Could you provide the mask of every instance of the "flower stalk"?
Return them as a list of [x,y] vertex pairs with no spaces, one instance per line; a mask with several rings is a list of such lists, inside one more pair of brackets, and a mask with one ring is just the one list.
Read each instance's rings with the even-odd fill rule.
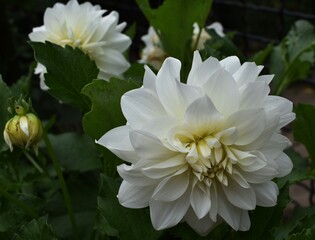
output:
[[78,237],[78,233],[76,221],[70,196],[69,192],[64,179],[61,168],[57,159],[56,155],[54,151],[51,143],[48,137],[46,132],[44,132],[43,137],[45,143],[47,148],[48,153],[50,157],[53,162],[54,167],[57,173],[58,179],[61,187],[69,217],[71,222],[72,230],[74,235],[74,239],[79,239]]

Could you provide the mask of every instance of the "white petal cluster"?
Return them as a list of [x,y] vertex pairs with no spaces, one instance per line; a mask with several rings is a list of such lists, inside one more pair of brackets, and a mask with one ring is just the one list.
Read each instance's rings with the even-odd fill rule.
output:
[[290,101],[282,97],[269,95],[269,84],[274,75],[259,75],[263,67],[249,62],[242,64],[236,56],[226,58],[221,61],[211,57],[203,62],[197,50],[194,54],[192,67],[186,84],[180,82],[180,73],[181,63],[177,59],[167,58],[156,76],[147,66],[145,70],[143,87],[125,93],[121,100],[122,111],[127,120],[127,124],[109,131],[97,141],[128,163],[119,166],[118,171],[123,180],[118,195],[119,200],[122,205],[129,208],[143,208],[149,206],[152,223],[155,229],[165,229],[173,226],[185,220],[194,230],[203,235],[208,233],[215,225],[225,220],[234,230],[247,231],[250,227],[250,220],[248,212],[258,206],[270,207],[277,204],[278,187],[271,179],[287,175],[292,170],[292,162],[283,151],[289,144],[289,140],[280,134],[280,129],[295,118]]
[[[150,26],[146,35],[142,36],[141,38],[145,45],[141,52],[141,58],[138,63],[148,64],[154,68],[154,69],[159,70],[161,67],[164,61],[168,56],[168,55],[163,48],[162,44],[156,32],[152,26]],[[206,29],[214,29],[219,36],[224,37],[225,35],[223,31],[223,27],[220,22],[215,22],[210,25],[206,27],[201,29],[201,33],[199,27],[197,23],[193,23],[193,32],[191,46],[193,50],[196,47],[197,50],[203,50],[205,42],[212,37],[207,33]],[[196,46],[196,42],[199,37],[197,45]]]
[[[99,5],[94,6],[88,2],[80,4],[75,0],[71,0],[65,5],[57,2],[52,8],[47,8],[44,15],[44,25],[39,27],[35,27],[29,35],[30,41],[43,42],[48,41],[63,46],[67,45],[79,48],[95,62],[100,71],[99,72],[98,78],[108,80],[111,76],[121,77],[122,73],[128,69],[130,65],[124,57],[122,53],[130,46],[131,42],[130,38],[121,32],[126,26],[125,22],[118,24],[118,20],[119,16],[117,12],[113,11],[107,15],[103,16],[106,11],[101,9]],[[45,67],[40,62],[35,70],[35,74],[40,74],[42,89],[48,89],[44,82],[44,73],[47,72]]]

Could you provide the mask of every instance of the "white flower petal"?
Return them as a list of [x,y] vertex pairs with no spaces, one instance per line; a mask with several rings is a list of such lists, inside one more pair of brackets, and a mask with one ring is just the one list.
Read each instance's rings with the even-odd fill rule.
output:
[[26,136],[29,137],[30,133],[29,135],[29,127],[28,120],[26,116],[21,116],[19,120],[19,124],[21,129]]
[[162,104],[167,112],[170,116],[183,116],[189,104],[199,97],[201,96],[201,89],[183,84],[179,82],[180,78],[180,63],[177,59],[171,58],[167,58],[164,62],[157,76],[156,87],[159,98]]
[[11,152],[13,151],[13,147],[12,142],[10,138],[10,137],[6,131],[7,130],[4,130],[3,135],[5,141],[7,145],[8,145]]
[[241,146],[241,149],[245,151],[256,150],[260,149],[268,143],[277,130],[278,128],[280,116],[277,114],[271,115],[267,113],[266,114],[266,121],[265,128],[257,139],[250,143],[246,145]]
[[292,112],[293,106],[292,102],[282,97],[278,96],[269,96],[266,100],[265,108],[268,115],[269,114],[273,115],[276,113],[280,115],[280,121],[278,129],[279,129],[286,125],[295,119],[295,113]]
[[288,147],[290,143],[289,139],[282,135],[277,133],[274,133],[267,143],[262,147],[259,151],[263,153],[266,158],[273,159],[277,158],[283,151],[286,147]]
[[210,29],[214,29],[217,34],[221,37],[224,37],[225,35],[223,31],[223,27],[221,23],[219,22],[214,22],[205,28]]
[[235,169],[233,169],[233,173],[229,176],[235,181],[236,185],[237,183],[240,187],[245,188],[250,188],[250,185],[249,184],[243,176]]
[[125,117],[130,125],[133,129],[141,129],[142,126],[151,119],[162,116],[167,115],[163,107],[156,96],[151,90],[143,89],[136,89],[128,92],[123,95],[121,99],[121,105],[122,111]]
[[259,155],[252,154],[254,155],[247,157],[238,160],[239,166],[243,171],[247,172],[251,172],[259,170],[265,167],[267,164],[265,160],[260,158]]
[[187,221],[188,225],[192,227],[196,232],[202,236],[205,236],[213,229],[219,224],[221,223],[221,221],[213,222],[208,215],[201,219],[198,219],[194,211],[190,208],[189,209],[185,216],[185,220]]
[[250,218],[248,212],[248,211],[243,210],[242,212],[241,210],[240,223],[239,230],[242,231],[247,231],[249,230],[251,225]]
[[116,155],[120,158],[126,161],[131,163],[135,162],[140,158],[135,152],[132,146],[130,141],[129,134],[131,130],[130,126],[126,125],[128,126],[123,126],[115,128],[108,132],[99,139],[96,143],[101,145],[107,148]]
[[277,201],[277,197],[279,193],[278,187],[275,183],[271,181],[267,181],[267,182],[259,184],[253,184],[253,188],[255,191],[257,203],[257,205],[265,207],[271,207],[276,205]]
[[234,74],[241,66],[239,58],[236,56],[232,56],[228,57],[220,61],[221,66],[227,71],[231,74]]
[[187,84],[191,85],[195,85],[194,82],[195,79],[194,78],[197,70],[202,63],[202,60],[200,55],[198,51],[194,51],[193,58],[192,66],[188,76],[187,83]]
[[154,187],[150,186],[144,187],[146,186],[136,186],[132,185],[125,181],[123,181],[119,189],[118,196],[117,196],[121,205],[125,207],[132,208],[143,208],[148,206],[149,205],[149,201],[151,197],[154,190]]
[[143,87],[152,91],[156,94],[157,94],[156,89],[156,75],[154,73],[148,66],[144,66],[145,70],[143,81]]
[[174,127],[179,125],[181,122],[176,118],[168,116],[164,116],[162,117],[157,117],[149,121],[142,126],[141,130],[149,132],[154,135],[160,139],[166,139],[169,133]]
[[209,192],[205,192],[199,188],[198,183],[193,189],[191,194],[190,197],[191,206],[193,209],[198,219],[202,219],[203,218],[209,213],[211,206],[211,201],[210,197]]
[[[158,185],[155,190],[152,196],[153,199],[159,201],[163,201],[165,202],[174,201],[180,198],[186,191],[188,187],[189,183],[189,173],[186,171],[185,173],[177,175],[175,174],[163,179]],[[176,189],[176,191],[173,190]]]
[[241,209],[247,210],[251,210],[255,209],[256,203],[256,198],[254,190],[251,188],[245,188],[241,186],[237,183],[230,179],[229,180],[228,186],[224,186],[222,187],[226,196],[230,203],[237,207]]
[[262,69],[262,68],[257,67],[255,63],[245,62],[233,75],[236,81],[238,86],[241,87],[245,84],[251,82],[255,81],[259,74]]
[[226,198],[224,192],[223,194],[222,190],[219,190],[218,195],[218,213],[233,229],[237,231],[239,229],[240,223],[241,214],[242,210],[238,208],[231,204],[230,203]]
[[126,181],[131,184],[135,186],[145,186],[156,185],[158,182],[158,180],[150,178],[149,178],[142,173],[141,169],[138,168],[133,165],[129,166],[125,164],[122,164],[117,167],[117,170],[120,176]]
[[98,64],[98,63],[103,65],[102,69],[100,66],[100,70],[113,76],[118,76],[129,68],[130,66],[129,62],[127,61],[121,53],[115,50],[110,49],[106,49],[102,55],[102,58],[94,58],[92,55],[93,60]]
[[293,164],[291,160],[285,153],[281,153],[277,158],[276,160],[275,160],[279,167],[278,168],[278,173],[277,177],[282,177],[287,175],[292,171],[293,165]]
[[161,159],[165,159],[170,158],[177,154],[177,152],[175,152],[166,147],[160,140],[153,135],[149,134],[149,133],[141,131],[133,131],[130,133],[130,137],[131,143],[137,154],[143,158],[147,160],[155,160],[160,161]]
[[263,106],[264,102],[270,91],[270,89],[267,83],[262,81],[254,81],[256,82],[251,82],[245,85],[242,90],[241,94],[240,105],[240,109],[243,109],[258,108]]
[[201,87],[202,86],[210,79],[215,72],[221,69],[221,67],[220,62],[215,58],[211,57],[209,58],[200,64],[199,63],[196,67],[196,70],[189,74],[189,77],[187,83],[188,85],[197,86]]
[[241,110],[234,113],[226,120],[225,124],[225,128],[236,127],[238,132],[238,138],[235,143],[237,145],[245,145],[250,143],[258,138],[263,131],[265,127],[266,118],[264,110],[260,108],[255,109]]
[[267,83],[267,85],[268,83],[269,85],[272,80],[274,76],[274,74],[270,74],[272,75],[262,75],[257,77],[256,81],[262,81]]
[[151,199],[150,204],[150,211],[151,219],[153,226],[156,230],[161,230],[167,228],[169,228],[176,225],[182,220],[186,213],[189,207],[190,201],[189,203],[189,198],[188,198],[185,193],[183,196],[175,201],[168,202],[158,201]]
[[229,127],[231,128],[223,129],[225,130],[219,132],[214,135],[220,142],[226,145],[231,145],[235,143],[237,139],[238,135],[236,127]]
[[[208,95],[218,111],[224,116],[228,116],[240,107],[239,106],[240,96],[237,85],[231,74],[224,69],[220,69],[214,73],[211,77],[203,86],[204,91]],[[226,96],[230,97],[222,97],[222,92]]]
[[278,170],[271,166],[268,165],[256,171],[248,172],[242,172],[243,177],[250,183],[262,183],[268,181],[272,179],[278,175]]
[[188,108],[185,114],[185,123],[192,129],[193,133],[199,136],[200,136],[206,132],[210,132],[215,130],[217,126],[223,118],[217,110],[212,102],[208,96],[204,96],[194,101]]
[[164,161],[159,162],[156,164],[151,165],[142,169],[143,174],[149,177],[150,178],[159,178],[166,177],[170,175],[175,173],[177,171],[181,171],[181,169],[186,170],[188,169],[186,159],[186,155],[184,154],[178,154],[173,157]]

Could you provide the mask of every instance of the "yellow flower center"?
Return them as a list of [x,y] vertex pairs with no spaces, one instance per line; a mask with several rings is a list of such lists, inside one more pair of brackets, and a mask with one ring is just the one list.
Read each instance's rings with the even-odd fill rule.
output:
[[186,160],[192,169],[192,173],[196,176],[199,181],[203,182],[210,187],[212,181],[218,181],[227,187],[228,183],[228,175],[232,174],[233,170],[233,164],[228,157],[226,151],[227,146],[222,144],[215,138],[211,136],[207,136],[200,139],[196,138],[189,143],[185,144],[188,151],[186,158]]

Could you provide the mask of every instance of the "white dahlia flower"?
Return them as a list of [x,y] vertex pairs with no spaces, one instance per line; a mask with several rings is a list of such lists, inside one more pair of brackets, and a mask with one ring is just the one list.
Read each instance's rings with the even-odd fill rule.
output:
[[126,162],[118,167],[118,172],[123,179],[118,195],[119,201],[123,206],[130,208],[143,208],[149,206],[151,218],[154,228],[158,230],[174,226],[184,220],[201,235],[205,235],[218,223],[225,221],[235,230],[247,231],[250,227],[250,220],[248,212],[258,206],[270,207],[277,204],[278,187],[271,179],[287,175],[292,170],[292,162],[283,151],[289,144],[289,140],[280,134],[280,129],[295,118],[290,100],[277,96],[269,96],[269,84],[274,75],[259,75],[263,67],[249,62],[241,65],[239,59],[233,56],[220,61],[211,57],[202,62],[199,52],[195,51],[191,70],[186,84],[180,82],[180,73],[181,63],[177,59],[167,58],[156,76],[146,65],[143,87],[125,93],[121,100],[122,111],[127,120],[127,124],[116,128],[108,132],[97,141]]
[[[161,42],[156,32],[152,26],[150,26],[147,34],[141,37],[142,41],[145,43],[145,47],[141,50],[141,58],[138,63],[148,64],[154,68],[154,69],[159,70],[161,67],[164,61],[168,56],[168,55],[164,50]],[[223,31],[223,27],[220,22],[215,22],[210,25],[204,28],[202,28],[197,45],[196,44],[197,39],[200,31],[200,29],[197,23],[193,23],[193,32],[191,46],[192,50],[196,46],[196,50],[203,50],[205,42],[212,37],[207,33],[206,29],[214,29],[219,36],[224,37],[225,35]]]
[[[65,5],[57,2],[52,8],[47,8],[44,15],[44,25],[39,27],[33,28],[33,32],[29,34],[30,41],[43,42],[48,41],[63,46],[68,45],[74,48],[79,48],[93,60],[94,60],[99,70],[98,78],[108,80],[111,76],[121,77],[122,73],[129,68],[130,65],[124,57],[122,53],[130,46],[131,42],[130,38],[121,32],[126,26],[125,22],[118,24],[119,14],[114,11],[105,16],[102,15],[107,11],[101,9],[99,5],[94,6],[88,2],[80,4],[75,0],[71,0]],[[42,89],[48,89],[44,82],[44,73],[47,73],[46,69],[42,64],[38,63],[35,73],[40,75]]]

